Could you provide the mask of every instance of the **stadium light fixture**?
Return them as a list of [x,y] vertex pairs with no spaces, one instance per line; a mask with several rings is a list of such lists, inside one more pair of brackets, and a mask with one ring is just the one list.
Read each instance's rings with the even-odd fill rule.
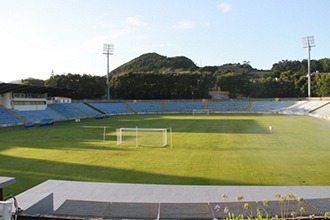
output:
[[105,43],[103,46],[103,54],[106,55],[107,55],[107,98],[109,101],[110,97],[110,80],[109,63],[109,55],[113,55],[114,51],[114,46],[113,44],[109,44]]
[[307,75],[308,79],[308,97],[311,97],[311,78],[310,61],[310,55],[311,47],[315,47],[314,36],[308,36],[303,38],[303,46],[304,48],[308,48],[308,77]]

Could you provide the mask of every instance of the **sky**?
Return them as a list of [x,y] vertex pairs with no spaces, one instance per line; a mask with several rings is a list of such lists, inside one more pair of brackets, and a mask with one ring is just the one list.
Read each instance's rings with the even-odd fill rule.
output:
[[102,76],[107,75],[107,59],[103,52],[103,44],[114,44],[114,54],[109,56],[109,65],[110,71],[131,60],[143,54],[153,52],[169,57],[180,56],[185,56],[189,58],[199,66],[215,66],[231,63],[238,63],[249,62],[252,67],[259,69],[271,69],[273,64],[283,60],[300,60],[307,59],[308,53],[307,48],[303,48],[303,38],[307,36],[314,36],[316,46],[311,49],[311,59],[330,58],[330,30],[329,26],[330,16],[330,0],[167,0],[0,0],[0,81],[5,82],[29,78],[29,77],[46,80],[53,74],[86,74]]

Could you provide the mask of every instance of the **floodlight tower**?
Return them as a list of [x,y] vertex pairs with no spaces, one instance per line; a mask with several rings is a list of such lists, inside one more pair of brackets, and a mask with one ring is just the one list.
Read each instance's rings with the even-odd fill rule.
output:
[[106,55],[107,55],[107,98],[109,101],[110,97],[110,80],[109,63],[109,55],[113,55],[114,49],[114,45],[112,44],[106,44],[106,42],[103,46],[103,54]]
[[314,36],[308,36],[303,38],[303,46],[304,48],[308,48],[308,97],[311,97],[311,78],[310,61],[310,55],[311,47],[315,47],[314,38]]

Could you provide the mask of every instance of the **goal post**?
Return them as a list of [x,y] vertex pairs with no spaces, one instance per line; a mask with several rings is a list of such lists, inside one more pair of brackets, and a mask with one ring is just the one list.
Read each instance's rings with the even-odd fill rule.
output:
[[210,111],[209,113],[209,109],[193,109],[192,112],[193,115],[197,115],[202,114],[209,115]]
[[135,127],[137,128],[120,128],[116,129],[117,137],[117,145],[122,145],[120,144],[126,145],[138,147],[138,146],[161,147],[170,146],[172,149],[172,129],[170,128],[141,128]]

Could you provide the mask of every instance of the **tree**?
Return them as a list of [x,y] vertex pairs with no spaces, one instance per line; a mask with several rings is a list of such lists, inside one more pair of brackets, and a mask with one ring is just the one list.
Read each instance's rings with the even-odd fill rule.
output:
[[297,72],[301,70],[301,62],[296,60],[297,61],[283,60],[279,62],[274,64],[273,65],[271,70],[273,71],[271,72],[283,72],[290,71]]
[[322,67],[322,69],[318,70],[326,73],[330,72],[330,59],[328,58],[324,58],[319,60],[320,64]]
[[71,89],[72,91],[70,97],[74,99],[99,99],[103,97],[106,93],[106,87],[107,89],[106,81],[106,77],[86,75],[73,74],[69,74],[65,75],[64,74],[60,75],[52,75],[45,83],[46,86],[54,87]]
[[313,90],[312,90],[315,94],[316,95],[322,97],[326,97],[330,96],[330,73],[323,73],[321,74],[316,74],[313,79]]
[[112,77],[110,85],[113,98],[132,99],[169,99],[173,98],[178,99],[207,98],[209,97],[208,91],[213,85],[214,80],[212,75],[207,73],[170,73],[166,74],[148,73],[135,73],[132,72],[128,73],[118,74]]
[[238,96],[238,95],[249,96],[250,92],[251,84],[248,74],[242,74],[240,75],[232,73],[228,73],[223,75],[218,76],[216,85],[220,88],[221,91],[228,91],[230,96],[230,97],[234,98]]
[[266,77],[268,78],[262,78],[254,82],[251,87],[251,91],[250,96],[256,98],[272,98],[279,97],[278,94],[279,82],[274,79],[270,77]]

